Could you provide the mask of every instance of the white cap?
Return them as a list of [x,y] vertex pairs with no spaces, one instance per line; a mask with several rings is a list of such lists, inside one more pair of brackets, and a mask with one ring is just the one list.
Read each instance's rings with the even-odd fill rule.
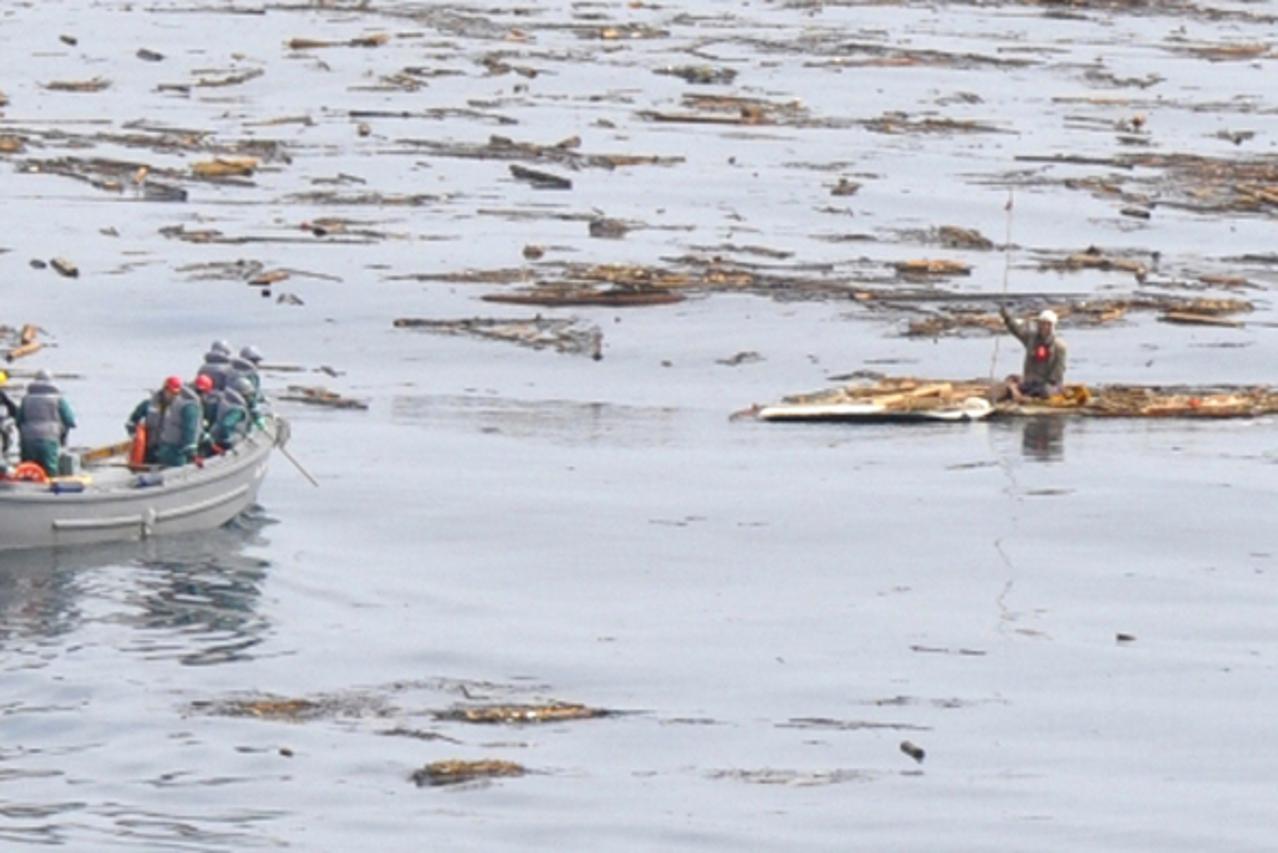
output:
[[1037,319],[1041,322],[1046,322],[1055,327],[1058,321],[1058,317],[1056,313],[1050,309],[1045,309],[1039,314]]

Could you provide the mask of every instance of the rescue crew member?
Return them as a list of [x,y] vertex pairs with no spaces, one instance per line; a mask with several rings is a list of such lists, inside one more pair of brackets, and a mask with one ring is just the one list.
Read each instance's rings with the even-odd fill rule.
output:
[[165,381],[161,389],[135,407],[126,424],[126,430],[132,435],[136,430],[137,424],[145,419],[147,430],[146,462],[166,467],[176,467],[194,462],[200,435],[202,407],[198,393],[183,383],[180,377],[170,376]]
[[1050,309],[1042,311],[1033,322],[1013,318],[1005,306],[1000,306],[1000,314],[1008,331],[1020,340],[1026,351],[1021,375],[1010,375],[1002,385],[995,389],[994,401],[1009,399],[1019,403],[1028,398],[1045,398],[1061,393],[1066,365],[1067,349],[1064,341],[1056,336],[1057,315]]
[[[245,350],[257,355],[256,350],[251,347],[245,347],[240,354],[230,358],[226,379],[223,388],[230,386],[236,377],[242,377],[250,382],[254,398],[260,389],[260,379],[255,362],[244,355]],[[260,354],[257,359],[260,361]]]
[[252,423],[249,403],[247,397],[251,397],[253,390],[250,382],[244,377],[237,377],[231,380],[231,385],[216,394],[216,408],[209,427],[208,444],[212,453],[220,453],[234,447],[247,435]]
[[72,409],[53,382],[48,370],[39,370],[29,385],[20,405],[17,419],[20,435],[22,460],[38,462],[49,476],[56,476],[58,472],[58,459],[68,433],[76,424]]
[[231,346],[224,340],[216,340],[211,344],[210,349],[204,356],[204,362],[198,370],[196,375],[208,375],[212,381],[214,388],[219,390],[224,387],[230,374]]
[[9,417],[15,419],[18,417],[19,408],[17,404],[12,401],[3,390],[8,381],[8,373],[0,369],[0,408],[6,411]]
[[15,418],[11,415],[5,407],[0,407],[0,474],[5,478],[12,477],[18,464],[21,460],[20,451],[20,435]]

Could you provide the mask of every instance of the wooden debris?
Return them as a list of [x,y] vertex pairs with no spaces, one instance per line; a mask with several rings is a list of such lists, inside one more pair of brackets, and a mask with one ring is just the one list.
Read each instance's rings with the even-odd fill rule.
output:
[[[1088,386],[1071,384],[1060,394],[1044,399],[1032,399],[1020,404],[1005,401],[995,404],[991,417],[1030,417],[1040,415],[1074,415],[1096,417],[1160,418],[1250,418],[1278,414],[1278,389],[1267,386],[1241,387],[1178,387],[1123,385]],[[876,403],[888,412],[915,412],[951,408],[972,397],[986,398],[991,390],[990,382],[981,380],[951,381],[928,381],[907,377],[883,377],[876,381],[850,385],[810,394],[795,395],[784,399],[785,404],[822,406],[844,403]]]
[[[18,135],[0,135],[0,154],[6,154],[19,153],[23,151],[25,147],[25,140]],[[0,101],[1,107],[4,101]]]
[[470,761],[453,759],[433,762],[418,769],[411,776],[412,781],[420,787],[458,784],[483,779],[517,777],[525,775],[526,769],[520,765],[509,761],[491,759]]
[[33,354],[41,350],[45,344],[37,340],[39,328],[32,324],[25,324],[20,331],[18,338],[18,345],[9,349],[5,353],[5,360],[10,363],[16,360]]
[[517,179],[531,184],[535,189],[556,190],[568,190],[572,188],[572,182],[568,179],[546,172],[527,168],[513,163],[509,168],[511,175]]
[[922,763],[926,754],[924,750],[911,742],[906,740],[901,742],[900,746],[900,750],[918,763]]
[[366,410],[370,407],[367,402],[342,396],[321,386],[309,386],[289,385],[287,393],[279,395],[278,399],[337,409],[347,409]]
[[683,301],[685,297],[681,294],[657,288],[637,288],[615,287],[600,288],[567,286],[563,287],[541,287],[531,291],[508,293],[485,294],[481,298],[484,302],[551,307],[593,306],[630,307],[671,304]]
[[840,177],[836,185],[831,191],[831,196],[844,197],[855,195],[861,187],[860,183],[849,179],[845,177]]
[[394,328],[409,328],[439,333],[468,335],[511,343],[536,349],[550,348],[565,354],[587,355],[598,361],[602,356],[602,333],[598,327],[572,318],[544,318],[539,315],[528,319],[475,318],[458,320],[435,320],[416,318],[400,318],[393,321]]
[[250,176],[255,172],[259,165],[258,159],[253,157],[219,157],[209,161],[192,163],[191,170],[194,175],[204,178],[216,178]]
[[57,272],[65,277],[75,278],[79,276],[79,268],[72,262],[64,258],[57,257],[50,260],[50,265]]
[[993,242],[984,236],[976,229],[967,229],[955,226],[941,226],[937,231],[937,239],[943,245],[951,248],[964,249],[989,250],[993,248]]
[[707,85],[716,84],[731,84],[737,75],[737,71],[729,68],[718,68],[706,65],[691,65],[687,66],[671,66],[655,69],[654,73],[678,77],[691,84]]
[[941,259],[917,259],[897,262],[892,265],[899,274],[907,276],[939,276],[970,275],[971,271],[970,265],[957,261]]
[[1185,325],[1198,325],[1233,328],[1242,328],[1242,322],[1209,314],[1186,311],[1168,311],[1157,318],[1162,322]]
[[390,36],[385,33],[378,33],[369,36],[357,37],[342,41],[324,40],[300,37],[290,39],[285,45],[292,50],[305,50],[338,47],[357,47],[372,48],[384,46],[390,42]]
[[268,286],[288,279],[291,275],[288,271],[280,269],[276,269],[259,273],[248,280],[248,284],[252,286]]
[[480,724],[508,724],[549,723],[598,718],[613,715],[611,711],[587,707],[581,704],[553,702],[545,705],[527,705],[511,704],[463,707],[434,713],[435,719]]
[[80,93],[94,93],[103,91],[111,86],[111,81],[96,77],[90,80],[78,81],[54,81],[44,84],[44,88],[49,91]]

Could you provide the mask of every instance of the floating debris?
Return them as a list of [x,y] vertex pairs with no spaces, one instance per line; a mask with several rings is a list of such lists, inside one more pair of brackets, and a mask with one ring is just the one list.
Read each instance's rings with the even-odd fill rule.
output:
[[[1149,295],[1137,295],[1128,298],[1062,300],[1048,296],[1037,304],[1055,311],[1064,326],[1085,327],[1101,326],[1122,320],[1130,313],[1140,311],[1159,311],[1167,322],[1199,323],[1204,325],[1241,326],[1239,322],[1222,319],[1226,316],[1253,311],[1252,304],[1242,299],[1184,298]],[[976,332],[999,334],[1005,333],[1005,325],[998,313],[974,309],[961,303],[941,306],[933,316],[909,322],[905,330],[906,336],[927,337]],[[965,297],[952,295],[921,294],[908,297],[883,295],[883,305],[909,297],[920,301],[947,300],[953,303]],[[1014,301],[1026,301],[1023,296]]]
[[678,77],[691,84],[705,85],[718,84],[731,84],[735,79],[738,72],[729,68],[718,68],[706,65],[689,65],[685,66],[668,66],[653,70],[657,74]]
[[[1086,385],[1068,384],[1061,393],[1044,399],[1029,399],[1022,403],[998,402],[988,409],[988,417],[1028,417],[1042,415],[1143,418],[1254,418],[1278,413],[1278,389],[1267,386],[1191,386]],[[763,420],[860,420],[954,410],[973,399],[986,400],[992,391],[989,381],[924,380],[906,377],[885,377],[875,381],[785,398],[780,405],[759,408],[754,415]]]
[[802,771],[765,768],[754,770],[720,770],[712,771],[707,775],[713,779],[728,779],[756,784],[801,787],[819,786],[843,783],[851,781],[866,781],[874,776],[867,771],[842,769],[819,771]]
[[395,328],[409,328],[440,333],[469,335],[508,342],[537,349],[552,348],[561,353],[589,355],[596,360],[602,358],[602,333],[598,327],[572,318],[544,318],[539,315],[525,319],[472,318],[457,320],[436,320],[416,318],[398,318],[392,323]]
[[479,724],[509,724],[548,723],[599,718],[613,715],[617,712],[604,709],[591,708],[581,704],[552,702],[544,705],[506,704],[462,707],[433,713],[434,719]]
[[259,166],[259,161],[252,157],[219,157],[209,161],[192,163],[191,170],[194,175],[204,178],[245,177],[252,176]]
[[519,777],[529,772],[522,766],[514,762],[492,759],[471,761],[454,759],[433,762],[414,771],[410,779],[420,787],[452,785],[484,779]]
[[738,366],[744,364],[760,362],[764,360],[762,356],[757,352],[753,351],[741,351],[730,357],[721,359],[716,359],[716,363],[727,366]]
[[901,276],[965,276],[970,275],[971,271],[970,265],[957,261],[941,259],[918,259],[898,262],[893,263],[894,268]]
[[342,41],[324,40],[300,37],[290,39],[285,45],[292,50],[306,50],[339,47],[350,47],[373,48],[384,46],[390,42],[391,38],[387,33],[378,33],[367,36],[356,37]]
[[922,763],[926,754],[924,750],[910,741],[906,740],[900,743],[900,750],[918,763]]
[[50,260],[49,265],[56,271],[64,277],[75,278],[79,277],[79,268],[72,262],[64,258],[58,257]]
[[53,81],[42,85],[47,91],[81,93],[95,93],[103,91],[111,86],[111,81],[96,77],[90,80],[78,81]]
[[309,386],[289,385],[286,393],[279,395],[278,399],[337,409],[345,409],[366,410],[370,407],[366,401],[346,397],[320,386]]
[[539,170],[531,169],[512,163],[509,167],[510,174],[517,179],[531,184],[535,189],[554,190],[568,190],[572,188],[572,183],[569,179]]
[[17,336],[17,344],[5,351],[5,361],[10,363],[18,359],[34,354],[43,348],[44,344],[36,339],[39,333],[38,327],[32,324],[24,324]]

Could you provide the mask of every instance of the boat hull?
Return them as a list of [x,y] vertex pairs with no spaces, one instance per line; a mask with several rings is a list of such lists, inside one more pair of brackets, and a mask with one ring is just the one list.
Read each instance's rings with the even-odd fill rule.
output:
[[[202,466],[191,465],[160,471],[157,476],[141,477],[119,467],[88,469],[93,482],[81,491],[60,491],[45,485],[6,483],[0,486],[0,551],[71,547],[137,540],[213,529],[227,523],[255,503],[276,436],[286,429],[278,419],[272,419],[269,430],[257,429],[235,450],[206,460]],[[148,479],[160,480],[152,485],[138,485]]]

